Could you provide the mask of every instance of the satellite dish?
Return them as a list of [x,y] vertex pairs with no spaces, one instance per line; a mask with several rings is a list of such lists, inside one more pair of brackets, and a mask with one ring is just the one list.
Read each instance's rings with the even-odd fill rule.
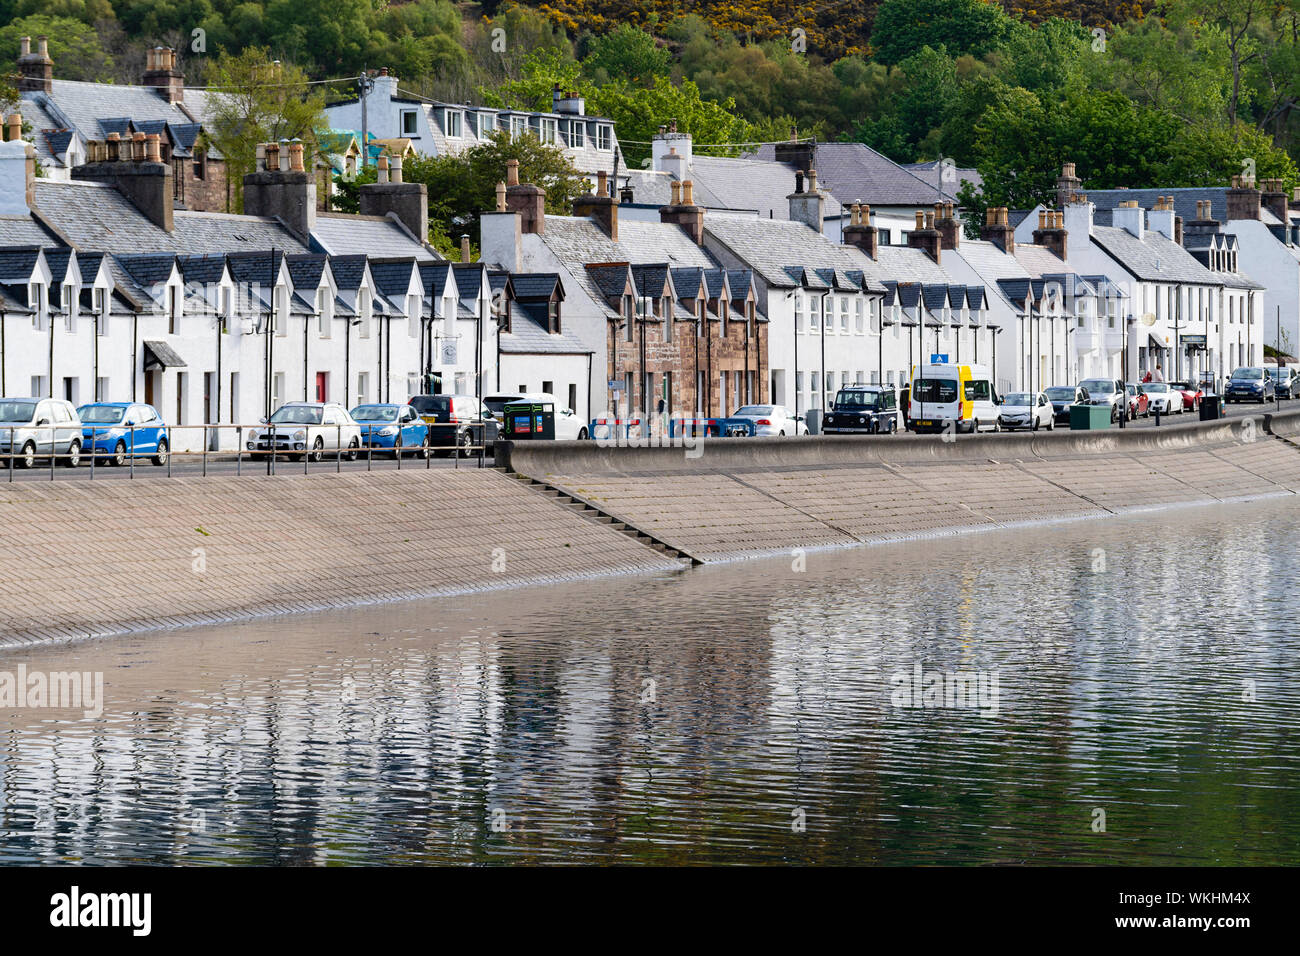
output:
[[1141,317],[1142,324],[1149,327],[1156,324],[1157,318],[1154,313],[1148,312]]

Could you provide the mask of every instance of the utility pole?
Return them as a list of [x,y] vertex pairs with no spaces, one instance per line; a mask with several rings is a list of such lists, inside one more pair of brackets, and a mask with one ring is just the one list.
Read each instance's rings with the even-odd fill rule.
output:
[[361,132],[362,136],[361,151],[362,170],[368,166],[368,121],[367,102],[368,94],[374,85],[364,68],[358,79],[358,88],[360,92],[361,118]]

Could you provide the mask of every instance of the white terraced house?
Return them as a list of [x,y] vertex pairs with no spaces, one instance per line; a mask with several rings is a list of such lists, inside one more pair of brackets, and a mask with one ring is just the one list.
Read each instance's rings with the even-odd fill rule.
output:
[[326,107],[326,114],[332,129],[365,132],[375,140],[407,140],[416,153],[433,156],[455,155],[481,143],[496,131],[508,131],[512,136],[533,135],[546,144],[559,147],[579,171],[594,174],[602,170],[611,174],[623,165],[613,120],[585,115],[585,99],[575,94],[553,90],[551,113],[496,108],[430,100],[401,89],[398,79],[385,69],[372,79],[370,89],[362,95]]

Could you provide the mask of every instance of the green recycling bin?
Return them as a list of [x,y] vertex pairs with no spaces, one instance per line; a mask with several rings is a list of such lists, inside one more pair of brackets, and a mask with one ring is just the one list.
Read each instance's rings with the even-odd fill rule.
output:
[[504,420],[503,437],[513,441],[526,440],[555,440],[555,417],[554,402],[514,402],[505,405],[503,411]]
[[1111,423],[1111,408],[1110,404],[1098,405],[1075,404],[1070,406],[1070,430],[1089,430],[1110,428]]

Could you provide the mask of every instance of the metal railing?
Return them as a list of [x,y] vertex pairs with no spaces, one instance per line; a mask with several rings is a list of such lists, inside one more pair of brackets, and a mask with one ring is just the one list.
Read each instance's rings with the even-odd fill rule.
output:
[[[309,474],[323,470],[374,470],[388,463],[395,471],[423,462],[426,469],[432,468],[434,457],[446,453],[458,469],[462,460],[475,460],[478,468],[486,467],[489,450],[488,422],[477,420],[452,423],[420,423],[426,437],[418,444],[404,442],[399,423],[321,424],[216,424],[156,426],[73,423],[49,425],[0,424],[0,468],[9,483],[27,475],[54,480],[59,473],[92,480],[107,473],[132,478],[142,475],[189,476],[263,474]],[[222,447],[222,437],[234,436],[234,447]],[[381,429],[397,428],[396,435],[379,435]],[[148,462],[154,467],[137,467]]]

